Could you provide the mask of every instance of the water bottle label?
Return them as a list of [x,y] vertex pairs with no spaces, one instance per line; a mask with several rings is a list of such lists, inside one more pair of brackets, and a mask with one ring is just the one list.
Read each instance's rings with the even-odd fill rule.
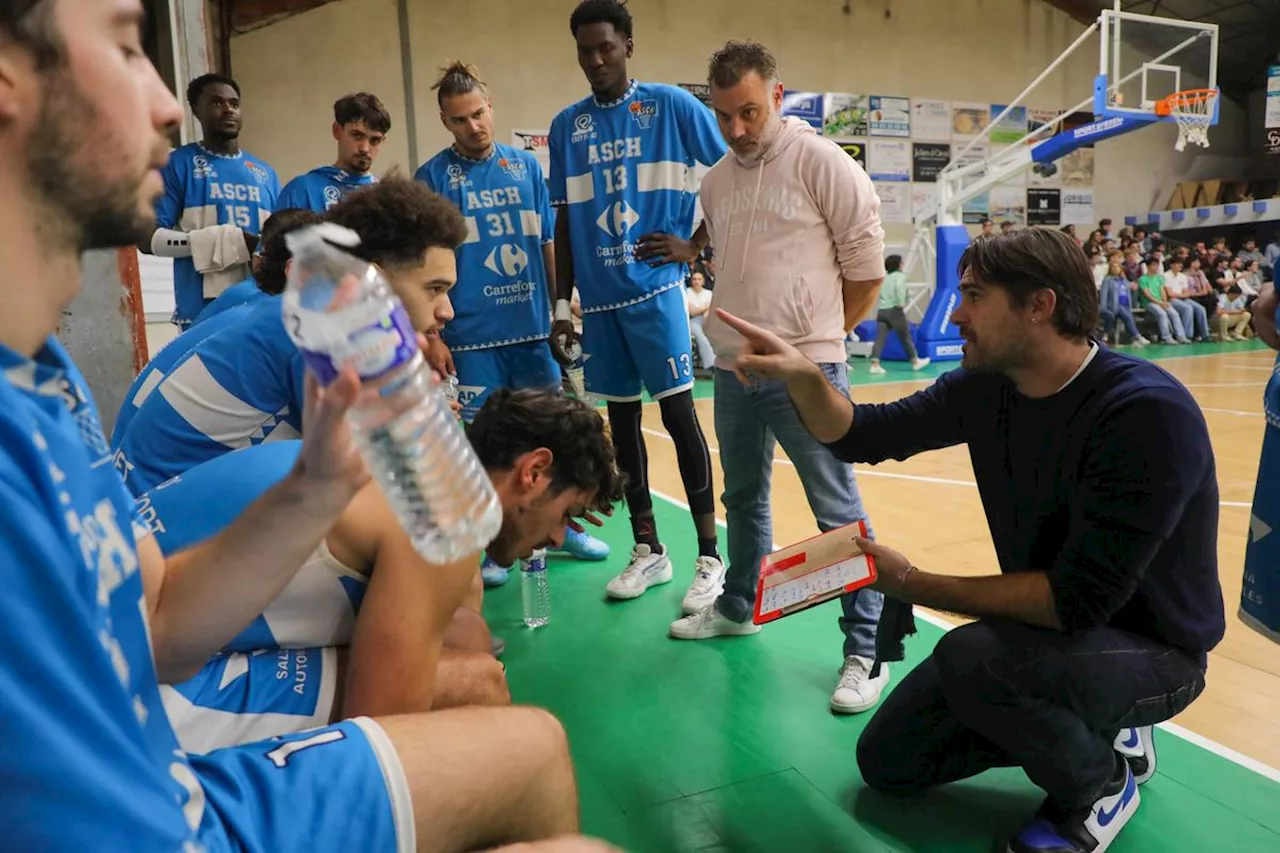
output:
[[521,567],[523,571],[531,573],[543,572],[547,570],[547,561],[545,556],[536,556],[521,562]]
[[336,379],[341,366],[349,363],[362,380],[369,381],[378,378],[410,361],[418,351],[415,331],[403,306],[396,304],[384,308],[378,315],[344,335],[338,335],[329,345],[326,353],[303,348],[304,359],[324,386]]

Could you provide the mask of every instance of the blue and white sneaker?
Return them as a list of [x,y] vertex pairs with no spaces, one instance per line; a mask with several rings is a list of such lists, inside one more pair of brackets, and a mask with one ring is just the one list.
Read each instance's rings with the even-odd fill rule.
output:
[[1138,785],[1142,785],[1156,773],[1156,754],[1153,726],[1139,727],[1122,729],[1114,741],[1113,748],[1126,759]]
[[510,568],[499,565],[486,554],[482,562],[481,571],[482,580],[484,588],[492,588],[499,587],[505,584],[509,577]]
[[1048,800],[1034,819],[1023,828],[1008,844],[1007,853],[1104,853],[1136,812],[1141,800],[1135,778],[1126,761],[1120,761],[1118,769],[1124,769],[1104,789],[1101,796],[1088,810],[1064,814]]
[[561,548],[549,549],[549,553],[565,555],[584,561],[602,561],[608,558],[610,554],[610,548],[608,544],[584,532],[578,532],[568,527]]

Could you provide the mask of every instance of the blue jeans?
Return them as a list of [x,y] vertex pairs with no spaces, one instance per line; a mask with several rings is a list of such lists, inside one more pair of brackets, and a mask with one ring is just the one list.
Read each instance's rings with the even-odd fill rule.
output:
[[[819,529],[826,531],[866,518],[851,465],[840,462],[804,428],[782,381],[756,380],[744,386],[732,372],[715,369],[714,413],[725,485],[723,500],[727,517],[729,562],[724,591],[716,603],[719,612],[733,621],[744,622],[752,616],[761,559],[773,550],[770,490],[775,445],[779,442],[798,473]],[[842,597],[843,614],[838,624],[845,635],[844,654],[874,658],[876,632],[884,597],[874,590],[864,589]],[[842,393],[848,394],[847,366],[832,363],[820,365],[830,384]]]

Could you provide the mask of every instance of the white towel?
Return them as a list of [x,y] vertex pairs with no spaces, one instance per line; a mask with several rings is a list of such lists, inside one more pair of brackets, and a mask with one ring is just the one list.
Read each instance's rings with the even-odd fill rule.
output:
[[251,256],[240,228],[232,225],[219,225],[193,231],[189,234],[193,262],[197,271],[203,274],[203,298],[215,298],[229,287],[249,277]]

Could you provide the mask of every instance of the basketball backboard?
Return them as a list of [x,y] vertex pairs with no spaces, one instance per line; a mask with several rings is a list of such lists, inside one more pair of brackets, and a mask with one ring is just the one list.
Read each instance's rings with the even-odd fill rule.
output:
[[[1101,17],[1099,76],[1095,88],[1095,114],[1108,117],[1143,116],[1165,121],[1176,121],[1174,116],[1157,114],[1157,103],[1174,93],[1195,89],[1217,89],[1218,26],[1213,24],[1105,10]],[[1217,124],[1217,106],[1215,97],[1211,124]]]

